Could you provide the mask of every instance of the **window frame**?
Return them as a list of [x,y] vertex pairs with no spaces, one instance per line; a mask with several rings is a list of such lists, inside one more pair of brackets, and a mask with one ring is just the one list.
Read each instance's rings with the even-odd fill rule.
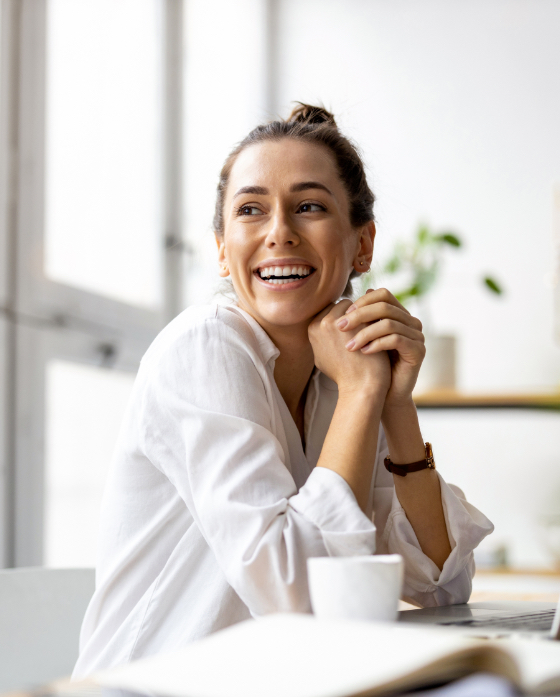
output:
[[41,565],[43,561],[45,398],[45,368],[49,361],[57,359],[136,372],[141,357],[161,327],[181,310],[184,260],[182,195],[183,59],[183,0],[161,0],[164,17],[162,43],[164,77],[163,121],[164,125],[163,160],[164,222],[162,226],[164,301],[160,311],[152,311],[53,281],[45,276],[43,260],[44,232],[45,114],[45,59],[48,0],[1,0],[0,152],[0,246],[0,398],[0,567]]

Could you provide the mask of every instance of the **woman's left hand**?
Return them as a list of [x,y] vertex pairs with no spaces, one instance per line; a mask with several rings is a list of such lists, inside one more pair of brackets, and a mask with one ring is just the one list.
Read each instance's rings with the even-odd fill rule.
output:
[[360,351],[365,354],[371,354],[387,350],[391,363],[391,384],[385,400],[386,405],[396,406],[409,402],[414,388],[425,353],[424,337],[421,322],[407,311],[388,290],[384,289],[369,290],[349,307],[344,316],[336,324],[343,333],[364,325],[346,346],[348,351]]

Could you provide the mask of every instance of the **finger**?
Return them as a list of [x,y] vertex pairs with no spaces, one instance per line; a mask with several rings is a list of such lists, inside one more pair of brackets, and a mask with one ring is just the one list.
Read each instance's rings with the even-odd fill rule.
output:
[[345,299],[331,305],[329,310],[326,314],[318,315],[323,319],[327,318],[331,321],[334,322],[340,318],[343,317],[346,311],[351,304],[351,300]]
[[343,331],[347,331],[355,328],[362,324],[367,324],[388,318],[398,321],[419,331],[423,329],[420,321],[400,308],[385,302],[378,302],[371,305],[366,305],[358,308],[349,314],[347,314],[337,322],[337,327]]
[[424,341],[424,337],[422,333],[415,329],[395,320],[387,319],[383,319],[376,323],[367,325],[358,332],[347,345],[348,350],[355,351],[360,350],[369,343],[374,341],[382,337],[392,335],[400,335],[421,343],[423,345]]
[[425,345],[402,335],[392,334],[393,335],[384,336],[374,340],[364,348],[361,352],[367,355],[378,353],[384,351],[397,351],[399,358],[411,365],[417,366],[421,364],[425,355]]
[[383,302],[391,304],[399,308],[409,315],[411,313],[400,303],[391,292],[384,288],[379,289],[371,290],[371,292],[367,292],[357,300],[348,308],[347,313],[349,314],[360,307],[378,302]]

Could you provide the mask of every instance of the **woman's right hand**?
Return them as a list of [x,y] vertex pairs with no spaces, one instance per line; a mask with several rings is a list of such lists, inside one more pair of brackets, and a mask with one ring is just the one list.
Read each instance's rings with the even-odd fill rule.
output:
[[345,313],[352,303],[347,299],[326,307],[310,324],[308,332],[314,355],[315,365],[338,385],[339,392],[362,392],[367,391],[381,395],[384,400],[391,383],[391,365],[387,351],[371,354],[347,351],[346,345],[365,325],[358,326],[351,332],[341,332],[336,323]]

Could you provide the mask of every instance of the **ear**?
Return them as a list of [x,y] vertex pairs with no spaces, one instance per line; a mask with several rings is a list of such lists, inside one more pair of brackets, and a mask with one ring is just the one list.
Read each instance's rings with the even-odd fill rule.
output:
[[358,248],[353,263],[354,270],[359,273],[364,273],[369,271],[372,260],[376,230],[375,223],[370,221],[360,229],[360,233]]
[[219,275],[224,278],[230,275],[226,255],[225,244],[223,236],[219,237],[215,232],[215,238],[218,249]]

